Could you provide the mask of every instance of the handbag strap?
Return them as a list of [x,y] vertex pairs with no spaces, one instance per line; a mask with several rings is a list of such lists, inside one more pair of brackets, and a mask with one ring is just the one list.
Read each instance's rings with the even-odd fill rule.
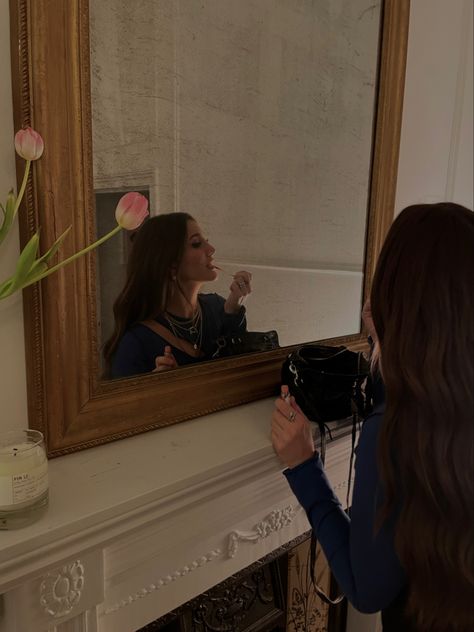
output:
[[191,357],[201,357],[203,354],[200,349],[195,350],[191,343],[183,339],[176,337],[172,332],[162,325],[154,320],[149,320],[141,321],[142,324],[150,329],[162,338],[172,346],[184,352]]

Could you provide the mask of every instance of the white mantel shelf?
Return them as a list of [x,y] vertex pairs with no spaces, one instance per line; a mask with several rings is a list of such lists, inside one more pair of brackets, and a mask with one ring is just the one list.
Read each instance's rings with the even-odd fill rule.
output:
[[[0,632],[133,632],[307,531],[308,523],[281,473],[282,468],[272,450],[269,431],[273,400],[268,399],[55,459],[50,462],[50,506],[44,517],[32,525],[21,530],[0,532],[0,592],[3,602],[0,612]],[[329,444],[327,462],[329,476],[342,500],[345,495],[350,439],[342,439]]]

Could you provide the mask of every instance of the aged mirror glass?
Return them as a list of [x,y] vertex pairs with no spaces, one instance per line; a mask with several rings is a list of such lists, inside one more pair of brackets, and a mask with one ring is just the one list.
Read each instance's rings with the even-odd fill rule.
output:
[[23,241],[40,222],[44,247],[72,223],[71,253],[107,230],[117,196],[128,190],[141,190],[149,197],[152,215],[184,210],[195,216],[216,248],[215,260],[223,271],[217,281],[202,288],[225,296],[233,272],[244,269],[253,272],[253,290],[246,304],[249,330],[278,330],[282,349],[189,366],[173,371],[112,381],[102,379],[101,345],[110,332],[112,303],[123,282],[129,247],[125,233],[94,256],[82,260],[25,292],[25,332],[28,352],[29,423],[45,431],[51,456],[179,421],[272,394],[278,384],[279,366],[293,344],[326,338],[358,348],[365,344],[360,329],[360,305],[368,292],[378,250],[392,218],[399,142],[409,7],[408,1],[366,2],[215,1],[169,0],[132,3],[122,0],[11,0],[13,72],[16,126],[31,124],[44,136],[46,149],[30,183],[22,232]]
[[[232,273],[247,269],[252,275],[252,296],[247,305],[247,328],[257,331],[277,329],[281,346],[358,332],[361,300],[381,10],[381,1],[359,0],[350,3],[234,0],[196,2],[189,0],[130,3],[124,0],[90,0],[93,174],[98,231],[102,235],[114,226],[113,208],[122,193],[135,188],[150,198],[152,215],[186,209],[202,224],[217,250],[214,256],[222,270],[217,281],[205,289],[227,296]],[[124,285],[128,236],[124,234],[99,250],[99,312],[102,342],[110,337],[113,328],[112,303]],[[135,345],[148,338],[147,331],[135,326]]]

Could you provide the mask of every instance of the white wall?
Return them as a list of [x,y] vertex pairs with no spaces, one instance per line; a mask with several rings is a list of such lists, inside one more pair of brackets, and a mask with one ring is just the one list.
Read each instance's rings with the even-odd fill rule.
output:
[[[15,428],[27,426],[25,360],[23,336],[23,320],[21,294],[17,294],[9,299],[0,302],[0,428]],[[0,202],[4,204],[8,190],[16,185],[15,174],[13,135],[14,137],[11,90],[9,19],[8,0],[0,0],[0,77],[2,77],[2,86],[0,94]],[[18,252],[18,231],[17,227],[0,247],[0,281],[8,276],[13,270]]]
[[473,208],[473,105],[472,43],[473,39],[472,0],[412,0],[411,7],[407,71],[396,205],[397,211],[415,202],[435,202],[443,200],[455,201]]

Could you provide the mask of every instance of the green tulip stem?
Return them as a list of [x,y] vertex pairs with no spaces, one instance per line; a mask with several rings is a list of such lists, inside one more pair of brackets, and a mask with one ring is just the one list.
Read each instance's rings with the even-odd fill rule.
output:
[[31,164],[31,160],[26,160],[25,170],[21,186],[15,203],[12,220],[16,215],[25,191],[29,174]]
[[78,252],[61,262],[42,273],[22,287],[27,287],[41,280],[46,277],[75,260],[99,246],[113,236],[122,230],[122,226],[117,225],[114,229],[105,235],[82,250]]

